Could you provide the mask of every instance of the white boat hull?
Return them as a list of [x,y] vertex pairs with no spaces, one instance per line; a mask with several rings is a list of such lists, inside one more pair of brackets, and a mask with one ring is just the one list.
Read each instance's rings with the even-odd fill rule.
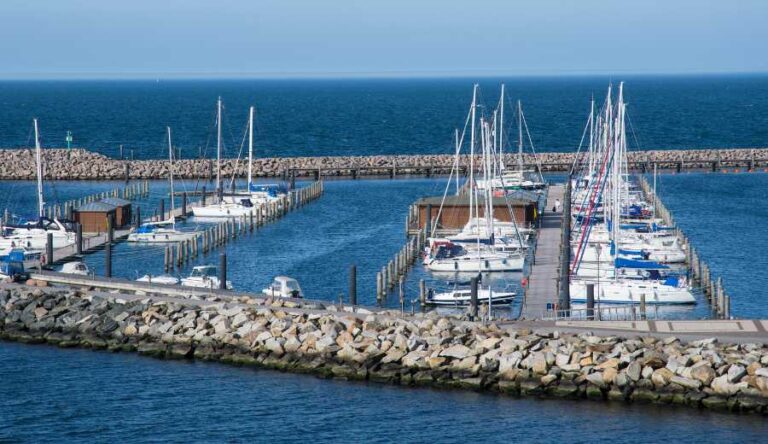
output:
[[[469,305],[471,302],[471,294],[470,290],[456,290],[447,292],[435,294],[425,300],[428,305],[437,305],[460,306]],[[478,289],[478,304],[489,304],[489,294],[491,304],[495,304],[510,303],[514,301],[517,293],[511,292],[491,292],[487,289]]]
[[645,303],[649,305],[657,305],[696,304],[695,298],[689,289],[685,287],[675,287],[663,284],[657,281],[638,281],[626,280],[601,282],[582,280],[572,280],[570,286],[570,294],[572,302],[587,302],[587,284],[595,284],[595,302],[614,304],[640,304],[641,298],[645,296]]
[[149,233],[130,233],[126,241],[132,242],[149,243],[172,243],[184,241],[195,238],[198,234],[195,232],[183,232],[175,230],[159,230]]
[[469,254],[467,255],[443,259],[429,259],[426,265],[427,269],[438,272],[450,272],[454,271],[461,272],[489,272],[518,271],[522,270],[524,266],[524,258],[521,256],[497,257],[487,258],[474,256]]

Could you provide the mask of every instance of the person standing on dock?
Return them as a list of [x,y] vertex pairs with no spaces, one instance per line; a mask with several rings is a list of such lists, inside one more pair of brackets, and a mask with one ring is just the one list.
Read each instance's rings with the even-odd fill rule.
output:
[[552,212],[559,212],[561,204],[559,199],[556,199],[553,208]]

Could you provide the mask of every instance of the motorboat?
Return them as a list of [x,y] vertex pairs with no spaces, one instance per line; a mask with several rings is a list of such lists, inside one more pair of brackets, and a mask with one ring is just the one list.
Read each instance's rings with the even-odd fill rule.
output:
[[[220,283],[218,275],[218,268],[213,265],[203,265],[201,266],[195,266],[188,277],[181,279],[181,285],[184,286],[201,288],[216,289],[220,289]],[[231,281],[226,281],[226,289],[232,289]]]
[[91,273],[89,268],[84,262],[80,261],[73,261],[64,263],[59,271],[62,273],[80,275],[88,275]]
[[174,276],[166,274],[154,276],[147,274],[135,280],[138,282],[146,282],[151,284],[176,285],[180,284],[180,279]]
[[270,286],[261,290],[266,296],[276,297],[304,298],[303,292],[297,280],[286,276],[276,276]]
[[[426,304],[431,305],[462,306],[471,304],[471,289],[465,288],[460,289],[454,289],[450,291],[438,293],[428,292],[426,299]],[[477,300],[479,304],[503,304],[513,302],[516,296],[516,292],[501,292],[493,291],[488,288],[478,288]]]

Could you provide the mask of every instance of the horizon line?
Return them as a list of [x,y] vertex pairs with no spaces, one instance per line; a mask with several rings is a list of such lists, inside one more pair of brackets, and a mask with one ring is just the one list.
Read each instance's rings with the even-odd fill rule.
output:
[[81,72],[30,72],[0,73],[0,81],[51,80],[210,80],[270,80],[293,79],[299,80],[368,79],[469,78],[496,78],[500,77],[521,78],[584,77],[597,77],[622,75],[631,76],[699,76],[730,75],[735,76],[768,75],[768,71],[718,71],[714,70],[692,71],[667,71],[609,70],[594,71],[580,70],[515,72],[510,71],[470,70],[455,70],[453,71],[382,71],[318,72],[136,72],[132,73],[118,72],[97,72],[93,73]]

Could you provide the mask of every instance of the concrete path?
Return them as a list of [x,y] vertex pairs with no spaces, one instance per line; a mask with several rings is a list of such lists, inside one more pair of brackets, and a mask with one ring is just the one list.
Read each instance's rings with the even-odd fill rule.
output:
[[557,281],[559,269],[559,260],[562,226],[562,211],[551,212],[556,200],[563,202],[564,190],[564,184],[550,186],[547,195],[547,199],[540,229],[537,236],[535,256],[528,279],[528,283],[525,293],[521,315],[521,319],[535,319],[541,317],[546,310],[547,304],[557,302],[558,296]]

